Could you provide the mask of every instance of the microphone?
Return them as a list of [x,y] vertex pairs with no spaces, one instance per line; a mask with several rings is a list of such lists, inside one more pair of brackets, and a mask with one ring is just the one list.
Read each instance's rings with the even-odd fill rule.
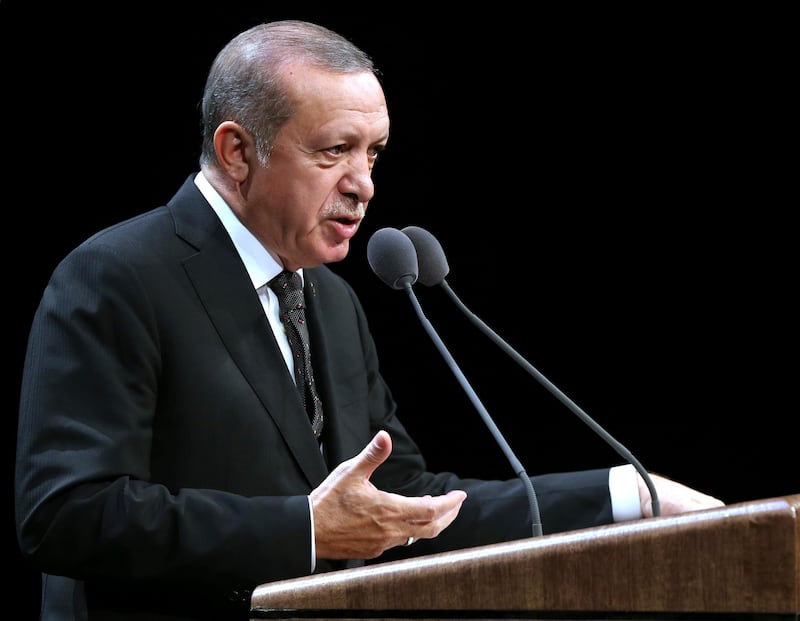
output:
[[367,245],[367,255],[369,264],[372,269],[386,284],[395,289],[403,289],[415,283],[418,278],[418,256],[417,251],[411,239],[396,229],[388,227],[377,230],[370,238]]
[[402,289],[406,291],[423,326],[487,426],[517,475],[521,479],[527,495],[531,511],[533,537],[543,534],[537,498],[530,478],[461,370],[428,319],[424,314],[412,287],[419,277],[418,251],[409,236],[396,228],[386,227],[376,231],[369,240],[367,246],[368,262],[373,270],[383,282],[395,289]]
[[653,515],[657,517],[661,514],[660,503],[655,486],[648,472],[630,451],[580,408],[557,387],[464,305],[445,280],[449,267],[443,248],[435,236],[425,229],[417,226],[407,226],[401,230],[410,238],[416,250],[418,258],[417,268],[418,272],[417,280],[427,286],[440,285],[463,313],[496,344],[557,398],[563,404],[575,414],[640,473],[651,494]]

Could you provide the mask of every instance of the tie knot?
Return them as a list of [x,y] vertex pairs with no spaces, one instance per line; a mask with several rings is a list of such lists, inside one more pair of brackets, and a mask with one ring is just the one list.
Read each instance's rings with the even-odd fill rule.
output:
[[304,301],[302,289],[302,283],[299,273],[284,270],[268,282],[268,286],[274,291],[278,298],[282,309],[289,310],[296,310],[304,307]]
[[293,290],[302,289],[302,282],[298,273],[285,270],[283,270],[269,282],[269,286],[277,293],[283,290]]

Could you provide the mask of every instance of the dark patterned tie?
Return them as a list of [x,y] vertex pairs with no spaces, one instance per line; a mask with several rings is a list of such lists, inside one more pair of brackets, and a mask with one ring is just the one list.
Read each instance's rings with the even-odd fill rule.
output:
[[311,420],[312,428],[316,438],[320,438],[323,425],[322,405],[318,396],[311,366],[309,340],[305,317],[305,304],[301,278],[297,273],[284,270],[268,283],[278,297],[280,317],[283,324],[294,359],[294,371],[296,383],[304,406]]

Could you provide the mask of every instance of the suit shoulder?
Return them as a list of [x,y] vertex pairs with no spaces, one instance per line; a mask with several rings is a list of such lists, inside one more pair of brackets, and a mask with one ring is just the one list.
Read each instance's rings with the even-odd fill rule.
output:
[[167,207],[162,206],[131,217],[111,225],[94,233],[80,245],[105,244],[118,244],[127,240],[135,240],[144,235],[150,235],[160,229],[174,235],[174,228],[173,219]]

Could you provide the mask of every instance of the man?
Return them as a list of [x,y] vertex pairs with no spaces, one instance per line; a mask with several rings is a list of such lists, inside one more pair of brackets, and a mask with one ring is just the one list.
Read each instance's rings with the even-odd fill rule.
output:
[[[381,560],[388,549],[395,557],[425,554],[530,536],[529,502],[520,481],[479,481],[430,471],[397,415],[397,407],[379,372],[376,349],[355,291],[324,264],[344,260],[374,192],[372,170],[389,139],[389,116],[385,96],[369,57],[339,35],[312,24],[287,20],[257,26],[234,38],[219,54],[210,70],[203,99],[204,134],[199,174],[192,174],[167,205],[100,232],[70,253],[53,272],[32,325],[22,384],[16,477],[17,530],[22,552],[43,574],[43,619],[246,619],[251,589],[260,583]],[[652,515],[649,490],[630,466],[533,477],[545,533]],[[286,270],[302,281],[307,344],[290,347],[272,280]],[[655,477],[663,514],[720,506],[720,501],[665,478]],[[308,381],[307,402],[320,405],[318,435],[297,391]],[[309,347],[312,369],[303,367],[305,347]]]

